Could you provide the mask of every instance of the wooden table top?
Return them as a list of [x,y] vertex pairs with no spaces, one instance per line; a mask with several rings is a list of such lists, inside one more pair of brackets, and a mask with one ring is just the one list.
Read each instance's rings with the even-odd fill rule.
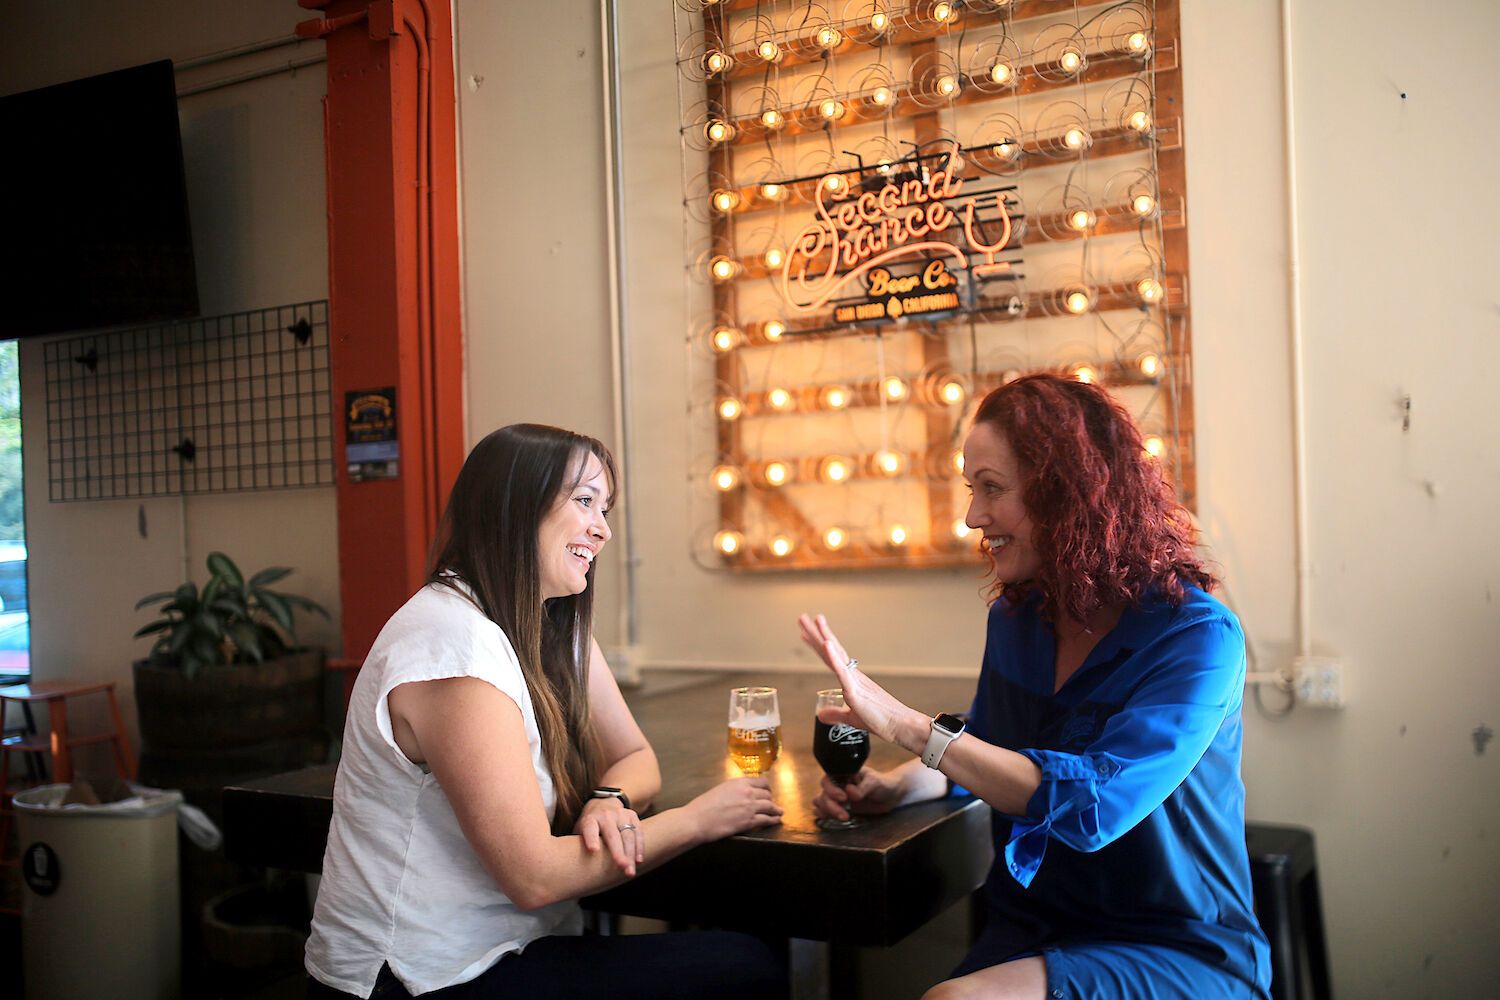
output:
[[[982,884],[991,860],[988,807],[974,800],[952,799],[919,804],[876,817],[849,831],[818,830],[811,804],[822,774],[812,755],[815,691],[831,686],[832,674],[657,673],[625,695],[658,756],[665,785],[655,807],[677,807],[721,780],[739,774],[726,753],[729,689],[764,684],[779,689],[783,751],[768,773],[776,799],[785,809],[782,824],[704,845],[665,865],[584,903],[595,908],[653,918],[855,944],[891,944]],[[319,871],[332,808],[333,766],[322,766],[261,779],[224,792],[226,850],[231,860],[306,871]],[[903,676],[876,678],[898,697],[925,712],[968,710],[974,681]],[[904,750],[875,741],[869,764],[882,770],[911,758]]]

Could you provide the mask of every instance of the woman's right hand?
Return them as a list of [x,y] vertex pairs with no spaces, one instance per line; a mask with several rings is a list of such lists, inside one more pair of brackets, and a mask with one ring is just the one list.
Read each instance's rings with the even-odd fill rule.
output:
[[737,778],[727,780],[694,798],[683,808],[694,816],[704,841],[716,840],[735,834],[780,823],[783,809],[772,800],[769,780],[763,776]]
[[819,793],[811,803],[819,817],[830,817],[842,821],[849,819],[851,813],[874,814],[888,812],[901,802],[902,794],[899,781],[889,772],[879,772],[864,767],[849,783],[842,783],[824,775]]

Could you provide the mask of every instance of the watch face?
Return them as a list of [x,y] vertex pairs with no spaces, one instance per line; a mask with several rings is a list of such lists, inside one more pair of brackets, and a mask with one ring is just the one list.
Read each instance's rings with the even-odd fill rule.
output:
[[964,730],[964,721],[953,715],[946,713],[942,713],[933,720],[935,726],[955,736]]

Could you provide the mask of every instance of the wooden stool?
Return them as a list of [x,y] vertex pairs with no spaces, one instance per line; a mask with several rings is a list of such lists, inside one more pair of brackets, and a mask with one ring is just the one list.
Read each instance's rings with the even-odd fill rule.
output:
[[1273,1000],[1331,1000],[1331,988],[1313,832],[1299,827],[1247,823],[1246,834],[1256,915],[1270,943],[1272,972],[1271,993]]
[[[23,731],[0,740],[0,852],[6,846],[13,813],[9,780],[11,752],[32,755],[51,755],[53,781],[69,784],[74,778],[73,747],[109,741],[112,745],[114,759],[120,776],[128,782],[136,777],[135,763],[115,696],[113,682],[82,683],[66,681],[41,681],[35,683],[0,687],[0,725],[11,702],[19,703],[29,723]],[[71,734],[68,721],[68,699],[102,692],[107,696],[114,729],[81,736]],[[30,705],[43,702],[47,705],[51,733],[44,737],[36,733],[30,726]],[[14,864],[14,859],[5,856],[0,863],[8,866]]]

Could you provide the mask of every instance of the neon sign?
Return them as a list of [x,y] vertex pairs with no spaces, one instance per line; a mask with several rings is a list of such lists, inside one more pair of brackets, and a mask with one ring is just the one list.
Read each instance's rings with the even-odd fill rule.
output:
[[[853,281],[865,279],[867,302],[837,307],[834,320],[844,322],[952,310],[961,305],[954,270],[967,270],[973,276],[986,276],[1010,269],[1010,262],[994,260],[1012,239],[1012,225],[1003,192],[993,194],[1002,229],[999,240],[988,244],[975,234],[975,214],[989,193],[966,199],[958,212],[949,206],[957,199],[966,180],[957,175],[957,145],[944,156],[943,168],[928,175],[888,182],[877,190],[854,194],[840,174],[829,174],[816,185],[815,220],[795,236],[782,270],[781,287],[784,300],[796,312],[810,312],[823,308]],[[930,260],[920,275],[895,276],[888,265],[917,258]],[[941,237],[962,218],[963,245]],[[985,262],[971,265],[970,254],[983,255]]]

